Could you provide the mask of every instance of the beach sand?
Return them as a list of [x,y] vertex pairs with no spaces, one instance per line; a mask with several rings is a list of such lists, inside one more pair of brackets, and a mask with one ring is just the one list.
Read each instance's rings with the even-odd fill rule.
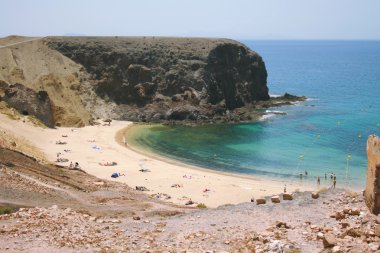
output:
[[[134,123],[125,121],[112,121],[110,126],[100,121],[101,125],[88,126],[81,128],[65,128],[49,129],[37,127],[27,122],[12,120],[0,114],[0,131],[6,134],[11,134],[27,140],[43,152],[48,161],[53,162],[57,161],[57,153],[61,153],[59,157],[68,159],[69,162],[59,162],[60,165],[69,166],[70,162],[77,162],[84,171],[99,178],[123,182],[133,188],[137,186],[143,186],[150,190],[144,193],[151,194],[163,193],[168,195],[172,198],[166,200],[178,204],[183,205],[190,199],[196,203],[203,203],[208,207],[215,207],[227,204],[235,204],[250,201],[252,197],[256,198],[278,194],[282,193],[286,182],[287,192],[313,190],[318,190],[317,186],[306,182],[302,183],[297,180],[291,181],[272,180],[217,172],[184,164],[141,152],[125,146],[122,139],[123,131]],[[114,179],[110,177],[114,171],[125,175]],[[98,163],[117,162],[117,166],[103,166]],[[57,145],[56,141],[68,142],[64,145]],[[142,167],[151,172],[141,172]],[[182,187],[170,187],[174,184],[178,184]],[[211,190],[204,193],[204,189]],[[161,195],[164,201],[166,196]],[[70,150],[70,152],[63,151]]]

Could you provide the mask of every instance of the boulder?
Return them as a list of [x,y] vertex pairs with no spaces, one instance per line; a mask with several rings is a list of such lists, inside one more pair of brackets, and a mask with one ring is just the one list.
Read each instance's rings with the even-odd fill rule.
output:
[[319,197],[319,193],[317,192],[312,192],[312,195],[311,195],[313,199],[318,199]]
[[334,247],[337,243],[337,241],[335,237],[332,233],[327,233],[324,235],[323,242],[324,248],[329,248]]
[[293,200],[293,195],[288,193],[284,193],[283,196],[283,200]]
[[364,194],[365,202],[367,206],[371,213],[376,214],[376,215],[380,213],[380,139],[376,135],[372,135],[368,137],[367,144],[367,161],[366,181],[366,185]]
[[280,197],[277,195],[273,196],[271,198],[272,203],[280,203]]
[[266,199],[264,198],[260,198],[256,199],[256,204],[258,205],[262,204],[266,204]]

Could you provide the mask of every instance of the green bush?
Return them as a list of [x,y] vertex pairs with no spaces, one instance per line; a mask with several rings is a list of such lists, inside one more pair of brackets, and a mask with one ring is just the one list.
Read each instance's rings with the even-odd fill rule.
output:
[[204,209],[202,208],[207,208],[207,207],[204,203],[200,203],[195,207],[199,208]]

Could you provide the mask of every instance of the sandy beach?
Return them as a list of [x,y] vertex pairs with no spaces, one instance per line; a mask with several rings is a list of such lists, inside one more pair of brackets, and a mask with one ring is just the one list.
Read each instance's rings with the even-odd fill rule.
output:
[[[227,204],[236,204],[249,201],[252,197],[256,198],[278,194],[282,193],[286,182],[288,192],[312,190],[318,190],[318,186],[296,180],[292,182],[276,181],[254,177],[222,173],[192,166],[169,160],[150,154],[146,154],[124,145],[122,138],[123,131],[134,123],[125,121],[113,121],[109,127],[107,123],[98,121],[102,124],[80,128],[63,128],[51,129],[36,127],[27,122],[12,120],[0,114],[0,130],[4,132],[27,140],[44,153],[47,160],[67,167],[71,163],[78,162],[81,168],[88,173],[100,178],[126,183],[129,187],[143,186],[150,190],[144,193],[151,195],[159,194],[155,197],[177,204],[184,205],[190,199],[196,203],[203,203],[208,207],[215,207]],[[59,158],[68,159],[68,162],[56,162],[58,153],[60,153]],[[117,178],[111,178],[111,174],[116,172],[124,175]],[[117,162],[116,166],[104,166],[105,163]],[[67,144],[56,144],[57,141],[66,142]],[[140,172],[141,168],[149,172]],[[172,187],[175,183],[178,187]],[[166,196],[171,196],[168,200]]]

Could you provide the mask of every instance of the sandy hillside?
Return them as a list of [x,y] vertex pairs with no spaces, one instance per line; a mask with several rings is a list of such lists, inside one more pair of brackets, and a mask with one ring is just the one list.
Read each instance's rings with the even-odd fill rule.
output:
[[[16,37],[1,38],[0,43],[4,45],[12,44],[9,46],[0,48],[0,82],[9,84],[20,83],[37,91],[42,90],[46,90],[54,104],[55,108],[55,119],[58,125],[73,125],[82,126],[88,123],[91,118],[89,113],[85,109],[78,92],[86,83],[84,79],[86,78],[81,70],[81,67],[73,62],[71,60],[45,45],[42,38]],[[19,44],[11,45],[18,42]],[[19,43],[23,41],[27,42]]]

